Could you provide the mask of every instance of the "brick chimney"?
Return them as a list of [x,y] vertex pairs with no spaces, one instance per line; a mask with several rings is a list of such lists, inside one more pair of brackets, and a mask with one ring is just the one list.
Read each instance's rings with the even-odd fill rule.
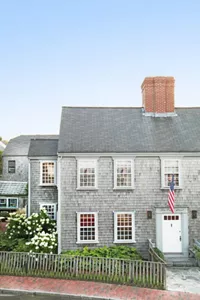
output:
[[174,115],[174,83],[175,81],[173,77],[164,77],[158,76],[160,77],[146,77],[143,82],[141,86],[142,90],[143,107],[146,115],[167,115]]

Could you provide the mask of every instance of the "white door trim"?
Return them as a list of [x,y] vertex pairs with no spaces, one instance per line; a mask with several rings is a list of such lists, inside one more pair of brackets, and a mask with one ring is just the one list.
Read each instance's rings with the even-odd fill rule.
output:
[[[189,238],[188,237],[188,208],[186,207],[180,207],[175,209],[175,214],[180,214],[181,216],[181,233],[182,249],[181,256],[188,257]],[[156,246],[162,251],[163,251],[162,238],[162,216],[163,214],[172,215],[168,207],[164,207],[162,208],[155,208],[156,214]]]

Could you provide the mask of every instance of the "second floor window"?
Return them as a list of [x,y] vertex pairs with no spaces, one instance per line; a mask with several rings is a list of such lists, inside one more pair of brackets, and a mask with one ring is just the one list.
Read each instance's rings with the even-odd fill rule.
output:
[[15,160],[9,160],[8,163],[8,173],[15,173],[16,164]]
[[162,161],[162,186],[165,187],[169,187],[172,180],[172,176],[174,175],[174,179],[175,187],[180,187],[180,160],[176,159],[165,159],[163,160]]
[[97,188],[97,161],[95,160],[78,160],[78,178],[77,187],[80,189],[93,189]]
[[53,161],[42,161],[41,164],[41,185],[52,185],[56,184],[56,173],[55,162]]
[[118,160],[114,160],[114,188],[117,189],[126,189],[130,188],[130,189],[134,188],[133,175],[133,160],[131,159],[116,159]]

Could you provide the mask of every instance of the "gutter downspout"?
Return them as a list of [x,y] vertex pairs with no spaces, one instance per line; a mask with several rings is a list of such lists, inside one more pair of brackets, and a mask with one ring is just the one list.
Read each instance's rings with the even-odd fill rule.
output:
[[57,220],[57,224],[58,240],[58,254],[60,254],[62,250],[61,241],[61,190],[60,173],[61,169],[60,166],[62,157],[59,157],[58,155],[57,170],[57,181],[58,197],[58,207]]
[[28,217],[30,216],[31,208],[31,171],[30,160],[29,158],[28,173]]

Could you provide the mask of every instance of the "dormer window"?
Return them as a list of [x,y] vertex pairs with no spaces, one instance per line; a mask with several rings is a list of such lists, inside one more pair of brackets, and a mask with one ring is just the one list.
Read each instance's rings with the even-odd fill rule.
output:
[[55,185],[56,183],[56,162],[54,161],[41,161],[41,173],[40,184],[43,185]]

